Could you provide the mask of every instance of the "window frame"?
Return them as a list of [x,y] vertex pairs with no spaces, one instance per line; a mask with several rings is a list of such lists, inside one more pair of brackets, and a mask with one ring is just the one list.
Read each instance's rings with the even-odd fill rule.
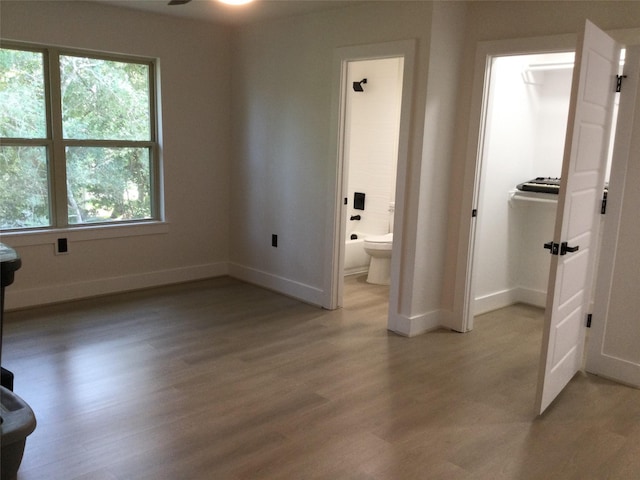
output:
[[[158,73],[158,60],[154,58],[62,47],[57,47],[0,40],[0,48],[42,53],[46,124],[46,138],[32,138],[0,137],[0,144],[7,146],[42,147],[46,148],[49,202],[49,225],[43,226],[6,229],[0,229],[3,236],[17,236],[22,234],[52,232],[59,234],[66,231],[95,229],[104,233],[106,229],[117,228],[119,233],[105,236],[129,236],[122,234],[122,227],[164,223],[164,217],[162,179],[159,136],[160,132],[159,120]],[[143,65],[148,66],[149,120],[150,140],[71,139],[64,138],[62,111],[60,57],[65,55]],[[149,149],[150,218],[70,224],[68,215],[66,147],[128,148],[128,147]],[[141,232],[138,227],[134,232]]]

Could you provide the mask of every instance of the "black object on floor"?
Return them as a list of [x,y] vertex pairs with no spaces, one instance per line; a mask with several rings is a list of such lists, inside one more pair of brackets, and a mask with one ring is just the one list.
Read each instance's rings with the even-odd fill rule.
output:
[[0,454],[1,469],[0,480],[13,480],[15,479],[23,457],[27,436],[31,434],[35,429],[36,423],[35,415],[29,405],[22,399],[14,393],[0,386],[0,441],[2,446]]
[[14,383],[14,374],[10,371],[3,367],[1,368],[0,385],[3,387],[11,391],[13,391]]
[[[2,363],[2,350],[3,330],[4,298],[5,288],[13,283],[14,279],[15,273],[21,266],[21,260],[15,250],[0,242],[0,366]],[[0,380],[3,387],[13,390],[13,374],[2,367]]]
[[[0,480],[15,480],[23,457],[27,436],[31,434],[36,427],[36,421],[34,413],[28,404],[13,392],[13,373],[1,367],[0,406]],[[1,243],[0,244],[0,365],[2,357],[2,333],[4,309],[4,299],[5,287],[13,283],[15,271],[21,267],[21,260],[17,253],[11,248]]]

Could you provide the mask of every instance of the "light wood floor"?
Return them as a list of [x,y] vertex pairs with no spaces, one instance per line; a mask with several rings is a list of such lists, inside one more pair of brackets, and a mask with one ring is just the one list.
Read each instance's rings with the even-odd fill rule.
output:
[[387,288],[366,286],[361,277],[347,280],[345,309],[328,312],[232,279],[223,278],[7,314],[2,362],[16,374],[15,391],[33,407],[39,424],[28,440],[18,480],[259,479],[640,479],[640,391],[580,373],[543,417],[535,418],[533,407],[541,334],[541,310],[518,305],[476,318],[475,331],[463,334],[440,330],[409,339],[386,332]]

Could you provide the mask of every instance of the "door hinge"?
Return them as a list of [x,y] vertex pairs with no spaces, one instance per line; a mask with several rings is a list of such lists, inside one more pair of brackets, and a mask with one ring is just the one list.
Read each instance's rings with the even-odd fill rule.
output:
[[586,324],[586,328],[591,328],[592,316],[592,315],[590,312],[587,316]]
[[477,209],[473,209],[472,212],[472,218],[478,217],[477,216],[478,211]]
[[605,190],[603,194],[603,196],[601,206],[601,213],[602,215],[606,214],[607,202],[607,191]]
[[616,92],[621,92],[622,82],[623,79],[628,77],[625,75],[616,75]]

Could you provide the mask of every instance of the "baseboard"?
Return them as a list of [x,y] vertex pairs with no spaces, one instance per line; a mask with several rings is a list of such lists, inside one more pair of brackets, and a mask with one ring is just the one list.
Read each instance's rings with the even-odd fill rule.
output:
[[476,297],[473,309],[474,315],[478,315],[502,308],[512,304],[517,303],[517,288],[512,288],[477,297]]
[[324,296],[324,291],[318,288],[266,272],[238,264],[232,263],[229,266],[229,275],[240,280],[283,294],[312,305],[317,306],[323,306]]
[[364,266],[366,267],[357,267],[349,269],[344,268],[344,274],[345,276],[356,275],[364,274],[368,272],[368,266]]
[[452,330],[460,333],[460,326],[459,322],[454,322],[454,312],[450,310],[440,310],[440,327]]
[[7,310],[12,310],[44,305],[142,289],[197,280],[226,275],[228,274],[228,264],[224,262],[183,267],[158,271],[78,282],[22,290],[13,288],[6,289],[5,306]]
[[388,329],[400,335],[410,337],[416,336],[439,327],[443,324],[444,318],[444,312],[440,310],[436,310],[427,313],[410,317],[398,314],[394,315],[390,320]]
[[521,303],[525,303],[531,305],[539,307],[544,308],[546,307],[547,293],[548,292],[520,287],[517,290],[517,301]]
[[516,287],[509,289],[503,290],[479,297],[476,297],[474,305],[474,315],[478,315],[502,308],[517,303],[524,303],[545,308],[546,302],[546,292],[522,287]]

